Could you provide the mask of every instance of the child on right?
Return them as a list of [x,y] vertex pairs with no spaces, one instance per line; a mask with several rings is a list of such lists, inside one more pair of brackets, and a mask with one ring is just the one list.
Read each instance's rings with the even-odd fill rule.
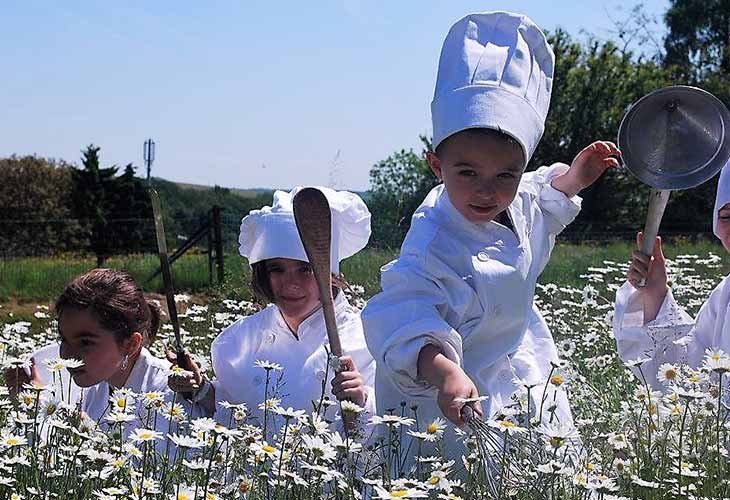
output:
[[[466,16],[451,28],[442,48],[432,109],[434,150],[427,155],[428,164],[442,183],[431,191],[416,212],[398,258],[381,269],[382,292],[370,300],[362,315],[368,346],[376,360],[375,394],[379,413],[401,412],[401,401],[417,411],[419,427],[427,426],[427,432],[444,430],[442,415],[458,426],[466,424],[461,410],[468,399],[478,415],[498,416],[514,403],[513,395],[523,387],[532,386],[531,413],[546,424],[571,426],[571,411],[558,376],[549,387],[545,383],[557,359],[557,351],[548,327],[533,303],[537,279],[549,258],[556,236],[580,211],[579,191],[593,183],[608,168],[617,165],[618,148],[610,142],[595,142],[581,151],[570,165],[558,164],[523,173],[543,133],[553,81],[554,55],[542,31],[527,16],[505,12],[490,12]],[[442,441],[449,456],[456,458],[465,450],[449,431]],[[477,396],[489,397],[481,405]]]
[[[633,252],[632,261],[627,276],[627,282],[617,291],[613,323],[619,356],[640,377],[644,378],[653,389],[666,390],[677,368],[676,364],[684,364],[694,368],[700,368],[706,355],[714,353],[720,360],[725,359],[730,370],[730,359],[726,358],[730,351],[730,282],[727,276],[715,288],[694,319],[676,302],[668,284],[661,239],[657,237],[652,258],[637,251]],[[719,180],[713,214],[713,231],[726,250],[730,252],[730,162],[724,166]],[[663,366],[665,373],[660,382],[658,375]],[[644,287],[637,286],[642,279],[646,279]],[[643,236],[639,233],[636,240],[641,243]]]

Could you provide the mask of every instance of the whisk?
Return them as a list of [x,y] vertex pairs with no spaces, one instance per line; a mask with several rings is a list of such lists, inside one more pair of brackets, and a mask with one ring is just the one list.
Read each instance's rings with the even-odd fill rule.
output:
[[489,494],[495,498],[499,498],[505,492],[517,489],[534,493],[537,498],[546,498],[541,478],[535,476],[532,471],[536,471],[536,466],[545,461],[545,451],[539,443],[532,439],[521,434],[509,434],[492,427],[476,414],[469,404],[462,406],[461,415],[473,434],[479,454],[482,458],[485,480]]

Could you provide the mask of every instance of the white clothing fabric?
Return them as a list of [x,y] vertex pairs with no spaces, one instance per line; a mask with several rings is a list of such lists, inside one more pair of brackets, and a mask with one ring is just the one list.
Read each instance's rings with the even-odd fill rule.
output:
[[[266,388],[266,370],[255,365],[258,360],[278,363],[283,368],[283,372],[271,371],[267,397],[277,397],[281,399],[281,406],[304,410],[310,413],[313,409],[312,401],[320,402],[323,382],[325,387],[324,395],[335,401],[331,385],[334,372],[327,364],[328,339],[322,309],[316,311],[299,325],[296,337],[290,330],[277,306],[272,304],[257,313],[239,320],[224,330],[214,341],[211,347],[212,365],[217,379],[213,381],[216,397],[216,419],[227,425],[229,415],[223,411],[218,403],[225,401],[236,404],[245,403],[253,418],[261,419],[263,412],[257,408],[265,400]],[[359,311],[350,305],[341,291],[334,300],[336,319],[344,355],[352,357],[368,391],[366,409],[371,415],[375,413],[375,396],[373,392],[375,372],[375,363],[365,343]],[[274,386],[278,375],[282,375],[282,384],[276,391]]]
[[[203,416],[203,410],[197,405],[191,405],[180,396],[175,397],[173,392],[168,386],[168,376],[171,365],[167,360],[158,358],[151,354],[147,348],[143,348],[129,375],[124,387],[139,395],[149,392],[160,392],[164,394],[166,403],[171,403],[174,397],[176,404],[182,405],[186,412],[189,419],[194,419]],[[118,424],[110,424],[104,419],[112,413],[110,398],[113,390],[107,381],[103,381],[98,384],[82,390],[82,409],[93,420],[104,428]],[[124,425],[124,438],[128,437],[134,430],[141,427],[145,428],[152,423],[147,423],[146,410],[142,402],[136,401],[135,408],[137,419]],[[168,421],[158,414],[156,421],[156,430],[165,436],[170,430]],[[157,451],[164,452],[167,444],[163,441],[156,441]],[[175,446],[170,444],[172,450]]]
[[[424,425],[441,414],[436,403],[437,389],[417,376],[417,360],[421,349],[428,344],[438,345],[449,359],[463,367],[482,395],[490,396],[482,405],[489,416],[510,402],[510,397],[519,388],[512,381],[516,378],[536,382],[545,380],[550,370],[550,360],[558,360],[555,344],[545,322],[533,304],[536,281],[548,261],[557,234],[574,219],[580,209],[580,197],[570,199],[550,185],[551,179],[567,170],[566,164],[524,173],[516,197],[507,209],[514,231],[494,221],[483,224],[470,223],[452,204],[443,186],[438,186],[431,191],[414,215],[399,258],[383,267],[381,278],[382,292],[371,299],[362,314],[368,346],[377,360],[376,393],[378,410],[383,413],[390,409],[399,410],[401,401],[418,403],[418,419]],[[571,418],[567,401],[564,396],[559,399],[558,417],[563,421]],[[454,448],[453,439],[444,439],[445,444],[455,452],[463,448]]]
[[628,281],[617,291],[613,327],[620,358],[627,363],[641,358],[647,360],[639,367],[631,367],[632,371],[639,377],[643,376],[655,390],[666,390],[657,379],[658,368],[664,363],[680,363],[696,368],[701,365],[707,349],[720,349],[730,354],[730,284],[729,277],[725,277],[715,288],[694,319],[676,302],[670,289],[654,321],[644,324],[643,304],[638,291]]
[[501,131],[513,137],[523,148],[527,165],[544,131],[544,126],[549,107],[554,69],[554,55],[543,33],[528,16],[506,12],[488,12],[469,15],[456,22],[447,35],[441,51],[435,92],[431,107],[433,126],[433,142],[434,148],[452,134],[470,128],[487,128]]
[[[278,191],[274,193],[272,206],[265,206],[258,210],[253,210],[242,220],[239,239],[239,253],[247,258],[250,264],[272,258],[287,258],[309,262],[298,232],[293,213],[293,198],[303,187],[297,187],[290,192]],[[353,255],[366,246],[371,232],[370,223],[371,215],[366,205],[358,195],[345,191],[337,191],[323,187],[317,187],[326,197],[330,207],[332,224],[331,237],[331,271],[335,274],[339,274],[339,261]]]
[[718,228],[718,211],[730,202],[730,160],[723,168],[721,172],[718,184],[713,214],[713,232],[719,239]]

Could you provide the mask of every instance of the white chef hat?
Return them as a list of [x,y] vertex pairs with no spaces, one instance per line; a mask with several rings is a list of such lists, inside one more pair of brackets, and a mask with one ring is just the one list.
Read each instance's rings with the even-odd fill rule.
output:
[[730,202],[730,161],[728,161],[722,169],[718,183],[715,204],[713,214],[713,232],[719,239],[718,228],[718,211]]
[[549,107],[554,68],[554,55],[542,31],[527,16],[506,12],[487,12],[468,15],[453,25],[444,42],[441,52],[434,98],[431,104],[434,148],[452,134],[469,128],[486,128],[500,131],[512,137],[522,146],[527,164],[535,150],[544,131],[544,125]]
[[[290,192],[276,190],[274,194],[272,206],[265,206],[258,210],[253,210],[242,219],[239,238],[239,253],[247,258],[250,264],[273,258],[286,258],[309,262],[296,226],[293,211],[293,198],[303,187],[296,187]],[[330,207],[332,219],[331,254],[331,271],[339,275],[339,261],[353,255],[366,246],[371,232],[370,221],[371,215],[366,205],[358,195],[345,191],[337,191],[323,187],[317,187],[326,197]]]

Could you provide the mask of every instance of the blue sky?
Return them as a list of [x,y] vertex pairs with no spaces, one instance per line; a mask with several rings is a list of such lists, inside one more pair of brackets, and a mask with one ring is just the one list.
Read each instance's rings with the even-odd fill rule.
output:
[[[571,1],[507,1],[315,0],[310,2],[125,0],[120,2],[4,0],[0,4],[0,57],[3,83],[0,98],[0,156],[34,154],[77,162],[82,148],[93,142],[101,147],[102,163],[142,166],[142,144],[150,136],[158,143],[153,175],[177,181],[234,187],[287,187],[297,184],[325,184],[347,189],[367,189],[369,167],[400,148],[419,148],[418,134],[430,134],[430,105],[441,42],[452,23],[468,12],[505,9],[524,12],[547,30],[560,26],[579,38],[582,30],[601,39],[612,38],[613,19],[625,19],[634,3],[595,0]],[[668,6],[668,0],[645,0],[645,12],[661,17]]]

